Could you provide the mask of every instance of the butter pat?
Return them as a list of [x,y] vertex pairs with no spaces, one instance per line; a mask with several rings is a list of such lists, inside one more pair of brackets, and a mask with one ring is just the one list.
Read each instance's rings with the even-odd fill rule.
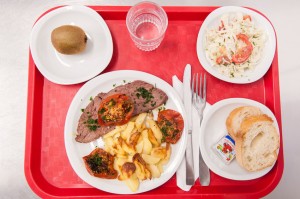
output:
[[220,139],[214,146],[213,144],[213,151],[222,159],[224,163],[228,165],[235,157],[236,156],[235,149],[235,141],[228,135],[226,135]]

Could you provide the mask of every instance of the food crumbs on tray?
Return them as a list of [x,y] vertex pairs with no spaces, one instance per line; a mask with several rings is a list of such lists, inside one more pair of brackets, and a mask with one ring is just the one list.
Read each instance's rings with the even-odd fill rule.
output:
[[222,159],[224,163],[228,165],[235,157],[236,156],[235,149],[235,142],[229,135],[225,135],[227,136],[222,137],[213,147],[214,152]]

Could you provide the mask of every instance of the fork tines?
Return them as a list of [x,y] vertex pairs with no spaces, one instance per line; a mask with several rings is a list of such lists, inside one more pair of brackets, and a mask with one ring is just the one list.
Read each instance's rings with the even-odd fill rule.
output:
[[[203,74],[198,75],[198,73],[194,74],[193,73],[192,86],[192,98],[194,102],[194,103],[199,100],[207,101],[206,100],[206,74],[203,75],[204,76],[204,80],[202,80],[202,75]],[[199,79],[199,75],[200,77],[200,82]]]

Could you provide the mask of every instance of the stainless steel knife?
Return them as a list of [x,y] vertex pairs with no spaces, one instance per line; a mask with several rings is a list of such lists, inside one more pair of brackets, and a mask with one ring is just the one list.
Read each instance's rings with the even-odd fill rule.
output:
[[186,160],[186,184],[189,185],[194,185],[195,180],[194,179],[194,165],[193,156],[192,135],[192,103],[191,82],[191,65],[187,64],[185,68],[183,77],[184,99],[183,97],[185,110],[187,114],[187,119],[188,123],[186,125],[188,126],[187,145],[185,154]]

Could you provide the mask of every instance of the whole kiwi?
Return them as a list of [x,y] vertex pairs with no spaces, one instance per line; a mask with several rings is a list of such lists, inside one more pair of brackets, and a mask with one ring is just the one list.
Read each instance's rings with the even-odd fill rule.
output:
[[85,50],[87,41],[87,37],[85,33],[80,27],[72,25],[64,25],[54,29],[51,34],[51,41],[55,49],[59,52],[63,54],[71,55],[72,54],[77,54]]

